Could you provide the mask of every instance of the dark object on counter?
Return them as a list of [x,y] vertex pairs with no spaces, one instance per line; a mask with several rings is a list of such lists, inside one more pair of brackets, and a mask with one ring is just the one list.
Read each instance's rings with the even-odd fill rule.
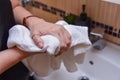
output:
[[88,27],[88,34],[90,34],[91,28],[90,29],[91,22],[91,18],[87,16],[87,13],[85,11],[86,5],[82,5],[82,11],[80,15],[81,16],[78,16],[75,22],[75,25],[86,26]]
[[82,5],[82,13],[80,15],[80,19],[79,17],[80,21],[86,21],[87,19],[87,15],[85,11],[86,5]]

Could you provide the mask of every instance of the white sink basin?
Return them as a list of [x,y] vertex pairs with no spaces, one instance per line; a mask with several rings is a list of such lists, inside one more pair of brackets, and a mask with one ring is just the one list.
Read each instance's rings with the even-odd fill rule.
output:
[[[120,80],[120,46],[115,45],[111,43],[107,42],[107,43],[106,47],[102,50],[98,51],[99,50],[92,49],[87,53],[83,64],[78,66],[80,67],[80,69],[84,72],[85,72],[87,76],[89,76],[95,79],[96,80]],[[90,80],[92,80],[91,78]]]
[[78,65],[79,70],[76,72],[71,73],[67,72],[63,64],[62,65],[60,69],[50,74],[49,76],[45,77],[44,76],[44,80],[80,80],[79,78],[84,75],[88,77],[89,79],[90,80],[120,80],[120,46],[118,46],[109,42],[108,41],[106,47],[102,50],[96,50],[92,48],[91,50],[86,53],[83,64]]

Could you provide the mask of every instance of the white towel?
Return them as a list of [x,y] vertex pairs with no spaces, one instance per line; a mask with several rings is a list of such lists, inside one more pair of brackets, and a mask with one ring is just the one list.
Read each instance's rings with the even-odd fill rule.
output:
[[7,42],[8,48],[10,48],[16,46],[20,49],[29,52],[39,52],[43,53],[48,52],[45,54],[39,54],[32,56],[31,56],[27,58],[23,61],[26,66],[28,67],[31,72],[35,72],[37,75],[44,76],[48,75],[48,74],[51,70],[52,69],[59,69],[60,67],[61,62],[63,62],[66,68],[69,72],[72,72],[77,70],[76,64],[75,63],[80,61],[79,57],[76,58],[77,55],[78,57],[81,53],[85,53],[90,47],[91,43],[88,36],[88,28],[84,26],[84,27],[72,25],[67,24],[65,21],[59,21],[55,23],[58,24],[63,25],[64,28],[70,33],[71,37],[71,45],[70,49],[69,49],[63,53],[58,57],[54,57],[53,55],[57,53],[59,50],[60,43],[58,39],[55,37],[51,35],[49,35],[41,36],[44,42],[45,43],[43,48],[41,49],[36,46],[32,40],[31,37],[30,31],[25,27],[21,25],[17,25],[11,28],[9,31],[8,44]]
[[16,25],[9,30],[9,35],[7,43],[8,48],[10,48],[16,46],[20,49],[24,51],[31,52],[46,52],[50,54],[55,54],[59,49],[59,44],[60,46],[59,40],[55,37],[50,35],[42,36],[40,37],[43,39],[44,43],[45,43],[43,48],[41,49],[35,45],[31,37],[30,31],[24,26],[20,25]]

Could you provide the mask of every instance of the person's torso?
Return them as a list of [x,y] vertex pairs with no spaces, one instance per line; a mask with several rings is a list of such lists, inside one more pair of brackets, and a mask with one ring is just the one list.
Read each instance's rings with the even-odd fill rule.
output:
[[[15,25],[15,20],[14,19],[11,5],[10,0],[0,0],[0,41],[1,47],[0,45],[0,50],[3,50],[7,48],[7,44],[8,32],[11,27]],[[26,80],[26,78],[27,78],[29,74],[28,69],[23,65],[24,64],[20,62],[18,63],[17,64],[6,71],[4,73],[0,74],[0,80]]]
[[14,24],[15,26],[15,22],[14,19],[11,5],[10,0],[0,0],[0,50],[3,50],[7,48],[6,44],[7,42],[8,32],[9,28],[11,28]]

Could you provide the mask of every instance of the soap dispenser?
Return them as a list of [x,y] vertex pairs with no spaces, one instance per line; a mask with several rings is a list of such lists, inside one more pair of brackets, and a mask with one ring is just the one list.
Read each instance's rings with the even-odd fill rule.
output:
[[87,15],[85,11],[86,5],[82,5],[82,11],[79,18],[80,21],[86,21],[87,19]]
[[88,33],[89,35],[91,30],[90,26],[91,22],[91,18],[87,16],[87,13],[85,12],[86,6],[84,3],[82,6],[82,11],[80,15],[81,16],[78,16],[75,22],[75,25],[84,26],[88,27]]

